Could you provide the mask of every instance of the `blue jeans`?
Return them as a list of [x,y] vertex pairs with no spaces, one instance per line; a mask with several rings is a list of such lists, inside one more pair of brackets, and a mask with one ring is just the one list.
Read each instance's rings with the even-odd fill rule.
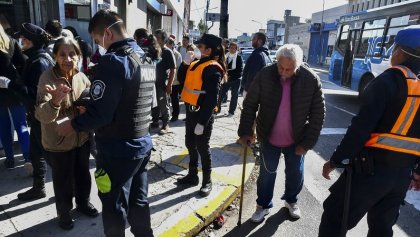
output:
[[285,177],[286,175],[285,190],[281,199],[289,203],[297,203],[297,196],[303,188],[304,155],[295,155],[295,144],[288,147],[277,147],[267,143],[261,143],[261,152],[262,150],[261,158],[260,173],[257,182],[257,204],[265,208],[269,208],[273,207],[272,199],[277,172],[276,172],[280,158],[281,153],[283,153],[285,160]]
[[6,159],[13,159],[14,155],[13,148],[13,134],[11,131],[11,120],[9,116],[9,110],[11,115],[13,124],[18,136],[18,140],[20,144],[23,156],[26,161],[28,161],[29,149],[29,133],[26,121],[26,111],[24,106],[16,105],[17,106],[5,107],[0,107],[0,137],[6,155]]

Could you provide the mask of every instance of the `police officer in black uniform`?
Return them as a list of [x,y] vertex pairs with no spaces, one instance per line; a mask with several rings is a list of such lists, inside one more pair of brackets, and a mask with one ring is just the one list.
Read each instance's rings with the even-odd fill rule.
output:
[[211,156],[209,144],[214,122],[214,113],[217,103],[221,80],[226,74],[225,56],[221,38],[211,34],[204,34],[196,43],[202,55],[201,60],[192,62],[194,57],[194,53],[187,54],[187,58],[179,69],[183,75],[186,70],[186,77],[183,89],[181,94],[181,98],[186,104],[186,128],[185,143],[190,155],[189,170],[188,175],[178,180],[178,183],[184,185],[198,185],[199,181],[198,176],[198,158],[200,153],[203,175],[202,185],[199,194],[202,196],[208,196],[212,190],[211,171]]
[[[369,229],[368,236],[387,237],[393,235],[392,226],[396,223],[399,213],[399,208],[404,199],[411,180],[413,188],[420,188],[420,113],[419,109],[420,91],[420,82],[418,78],[420,71],[420,28],[408,28],[398,32],[396,36],[392,56],[390,60],[392,67],[375,78],[367,87],[362,96],[362,102],[359,113],[354,117],[346,134],[329,161],[323,166],[323,176],[330,180],[329,173],[336,168],[350,161],[353,172],[350,188],[348,215],[347,229],[353,228],[366,213]],[[324,201],[324,211],[319,229],[319,236],[331,237],[340,235],[341,222],[343,213],[346,177],[349,175],[348,168],[330,188],[331,195]],[[417,171],[412,169],[417,166]]]
[[95,136],[98,153],[96,158],[97,166],[95,177],[103,207],[102,211],[104,231],[106,236],[124,236],[127,219],[131,227],[131,232],[136,236],[153,236],[151,225],[149,205],[147,198],[148,186],[146,165],[149,160],[152,147],[152,140],[149,134],[149,126],[155,76],[155,67],[142,58],[144,54],[134,39],[129,38],[123,21],[117,13],[107,10],[101,10],[90,20],[88,29],[96,44],[106,49],[106,53],[101,57],[92,80],[91,91],[92,102],[88,105],[85,113],[75,118],[70,122],[63,122],[58,129],[61,134],[66,134],[73,131],[88,131],[95,128]]

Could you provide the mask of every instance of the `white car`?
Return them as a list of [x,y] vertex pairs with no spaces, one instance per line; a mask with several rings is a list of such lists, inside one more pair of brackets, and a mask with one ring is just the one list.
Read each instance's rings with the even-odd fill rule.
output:
[[269,50],[269,56],[272,62],[274,63],[278,60],[276,58],[276,54],[277,50]]

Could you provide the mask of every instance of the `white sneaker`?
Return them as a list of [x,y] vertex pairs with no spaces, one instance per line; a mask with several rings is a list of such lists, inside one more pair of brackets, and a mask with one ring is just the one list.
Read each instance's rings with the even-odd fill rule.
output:
[[259,223],[263,221],[264,217],[270,213],[270,209],[269,208],[265,209],[264,210],[261,206],[257,205],[256,210],[252,216],[250,220],[255,223]]
[[297,207],[297,203],[291,203],[285,202],[285,206],[289,211],[289,213],[292,218],[299,219],[301,216],[301,212],[298,206]]
[[28,161],[24,163],[24,168],[28,176],[32,176],[33,174],[33,167],[31,162]]
[[225,116],[231,118],[229,117],[233,117],[235,115],[230,113],[225,113]]

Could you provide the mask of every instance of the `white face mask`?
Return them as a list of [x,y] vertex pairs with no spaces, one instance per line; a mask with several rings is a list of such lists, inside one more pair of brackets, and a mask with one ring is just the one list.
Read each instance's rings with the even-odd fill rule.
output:
[[18,43],[21,49],[23,47],[22,38],[19,38],[18,41]]
[[105,54],[106,54],[107,50],[108,49],[106,49],[100,45],[98,43],[98,51],[101,56]]
[[105,37],[105,33],[107,29],[109,29],[116,24],[124,22],[120,20],[118,21],[117,21],[110,25],[104,30],[104,34],[102,40],[102,45],[104,46],[102,46],[98,44],[98,48],[99,52],[100,55],[104,55],[107,51],[107,49],[105,47],[105,42],[104,44]]

